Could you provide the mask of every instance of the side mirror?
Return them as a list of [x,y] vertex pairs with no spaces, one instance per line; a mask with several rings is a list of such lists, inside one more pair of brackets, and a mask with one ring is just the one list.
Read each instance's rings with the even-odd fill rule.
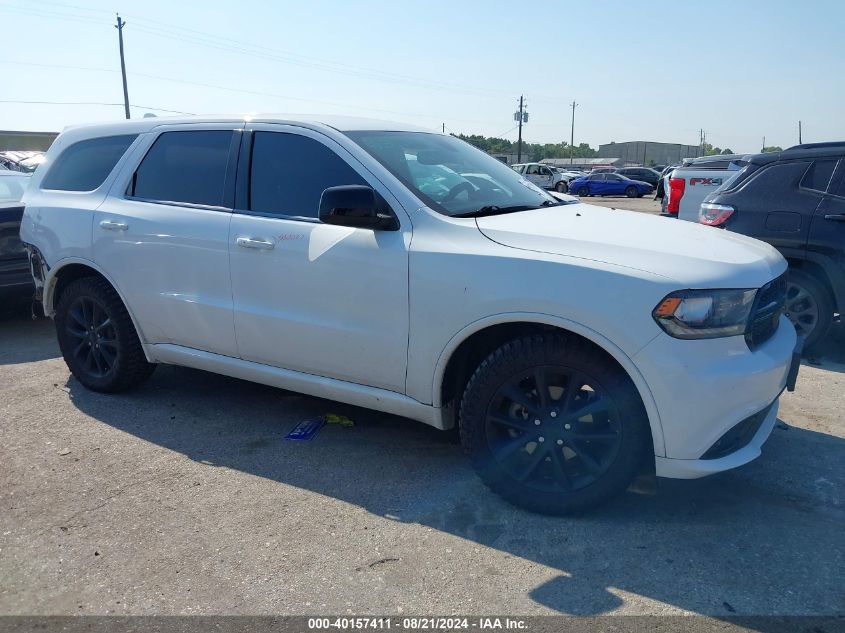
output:
[[375,230],[399,230],[399,224],[395,216],[387,209],[385,204],[371,187],[358,185],[345,185],[326,188],[321,195],[319,206],[319,218],[323,223],[360,228],[367,228]]

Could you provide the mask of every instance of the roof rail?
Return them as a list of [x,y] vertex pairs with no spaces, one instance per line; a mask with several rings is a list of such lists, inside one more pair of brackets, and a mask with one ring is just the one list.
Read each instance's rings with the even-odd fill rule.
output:
[[827,142],[809,143],[796,145],[788,148],[784,151],[800,150],[805,149],[819,149],[824,148],[845,147],[845,141],[830,141],[832,142]]

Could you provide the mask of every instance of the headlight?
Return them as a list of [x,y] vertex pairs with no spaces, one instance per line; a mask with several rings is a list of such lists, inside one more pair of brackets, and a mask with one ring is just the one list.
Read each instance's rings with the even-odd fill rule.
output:
[[686,290],[674,292],[666,296],[653,311],[653,317],[661,328],[671,336],[682,339],[702,339],[744,335],[757,291],[756,289],[721,289],[719,290]]

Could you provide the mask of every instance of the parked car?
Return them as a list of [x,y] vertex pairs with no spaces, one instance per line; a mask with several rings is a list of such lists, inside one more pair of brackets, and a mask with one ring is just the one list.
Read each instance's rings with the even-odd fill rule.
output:
[[589,174],[612,173],[616,172],[616,167],[596,167],[591,170]]
[[[785,260],[768,244],[704,227],[555,198],[487,154],[454,137],[397,124],[347,118],[297,120],[255,115],[246,118],[140,119],[66,129],[57,139],[27,189],[21,235],[28,248],[42,310],[54,319],[61,352],[76,381],[97,392],[118,392],[142,383],[160,362],[189,366],[412,418],[444,430],[459,426],[461,440],[484,483],[508,500],[533,511],[556,514],[591,506],[623,491],[642,468],[667,477],[694,478],[742,465],[757,457],[776,421],[779,393],[794,386],[796,333],[782,313]],[[429,186],[445,171],[467,176],[446,189]]]
[[744,155],[715,155],[684,160],[682,165],[672,170],[668,176],[668,189],[664,198],[664,210],[668,216],[697,223],[700,206],[706,196],[713,192],[744,166]]
[[23,206],[21,200],[30,178],[29,174],[24,174],[14,171],[5,170],[0,172],[0,291],[13,290],[31,288],[33,283],[26,251],[19,237],[20,225],[23,212]]
[[566,175],[550,166],[539,163],[512,164],[512,169],[523,176],[531,182],[545,189],[554,190],[560,193],[564,193],[568,192],[569,188],[568,184],[572,177]]
[[29,173],[33,172],[43,158],[43,152],[37,151],[4,151],[0,153],[0,165],[8,170]]
[[646,182],[652,185],[652,187],[657,187],[660,177],[660,172],[654,170],[649,168],[641,167],[628,167],[626,168],[621,168],[616,170],[615,173],[622,175],[637,181]]
[[641,197],[652,192],[653,188],[650,184],[634,180],[615,173],[595,173],[573,180],[570,184],[570,190],[579,196],[625,195],[630,198]]
[[745,167],[703,200],[698,221],[763,240],[777,248],[790,264],[786,298],[786,312],[809,349],[818,346],[831,328],[835,314],[845,311],[845,142],[798,145],[780,153],[759,154],[747,157]]

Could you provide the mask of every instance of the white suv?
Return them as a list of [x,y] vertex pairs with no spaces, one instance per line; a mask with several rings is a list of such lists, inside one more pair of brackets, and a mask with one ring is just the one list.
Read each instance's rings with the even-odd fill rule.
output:
[[561,513],[595,504],[625,489],[638,471],[653,468],[659,476],[693,478],[739,466],[755,458],[775,424],[780,392],[795,381],[796,333],[782,312],[786,262],[769,244],[707,227],[586,205],[564,196],[553,197],[492,157],[455,138],[401,125],[353,119],[290,120],[258,116],[251,118],[148,119],[68,129],[59,136],[31,180],[21,230],[45,314],[54,317],[61,351],[75,378],[89,389],[113,393],[139,384],[161,363],[184,365],[405,416],[445,430],[458,424],[462,441],[485,484],[515,504],[544,513]]

